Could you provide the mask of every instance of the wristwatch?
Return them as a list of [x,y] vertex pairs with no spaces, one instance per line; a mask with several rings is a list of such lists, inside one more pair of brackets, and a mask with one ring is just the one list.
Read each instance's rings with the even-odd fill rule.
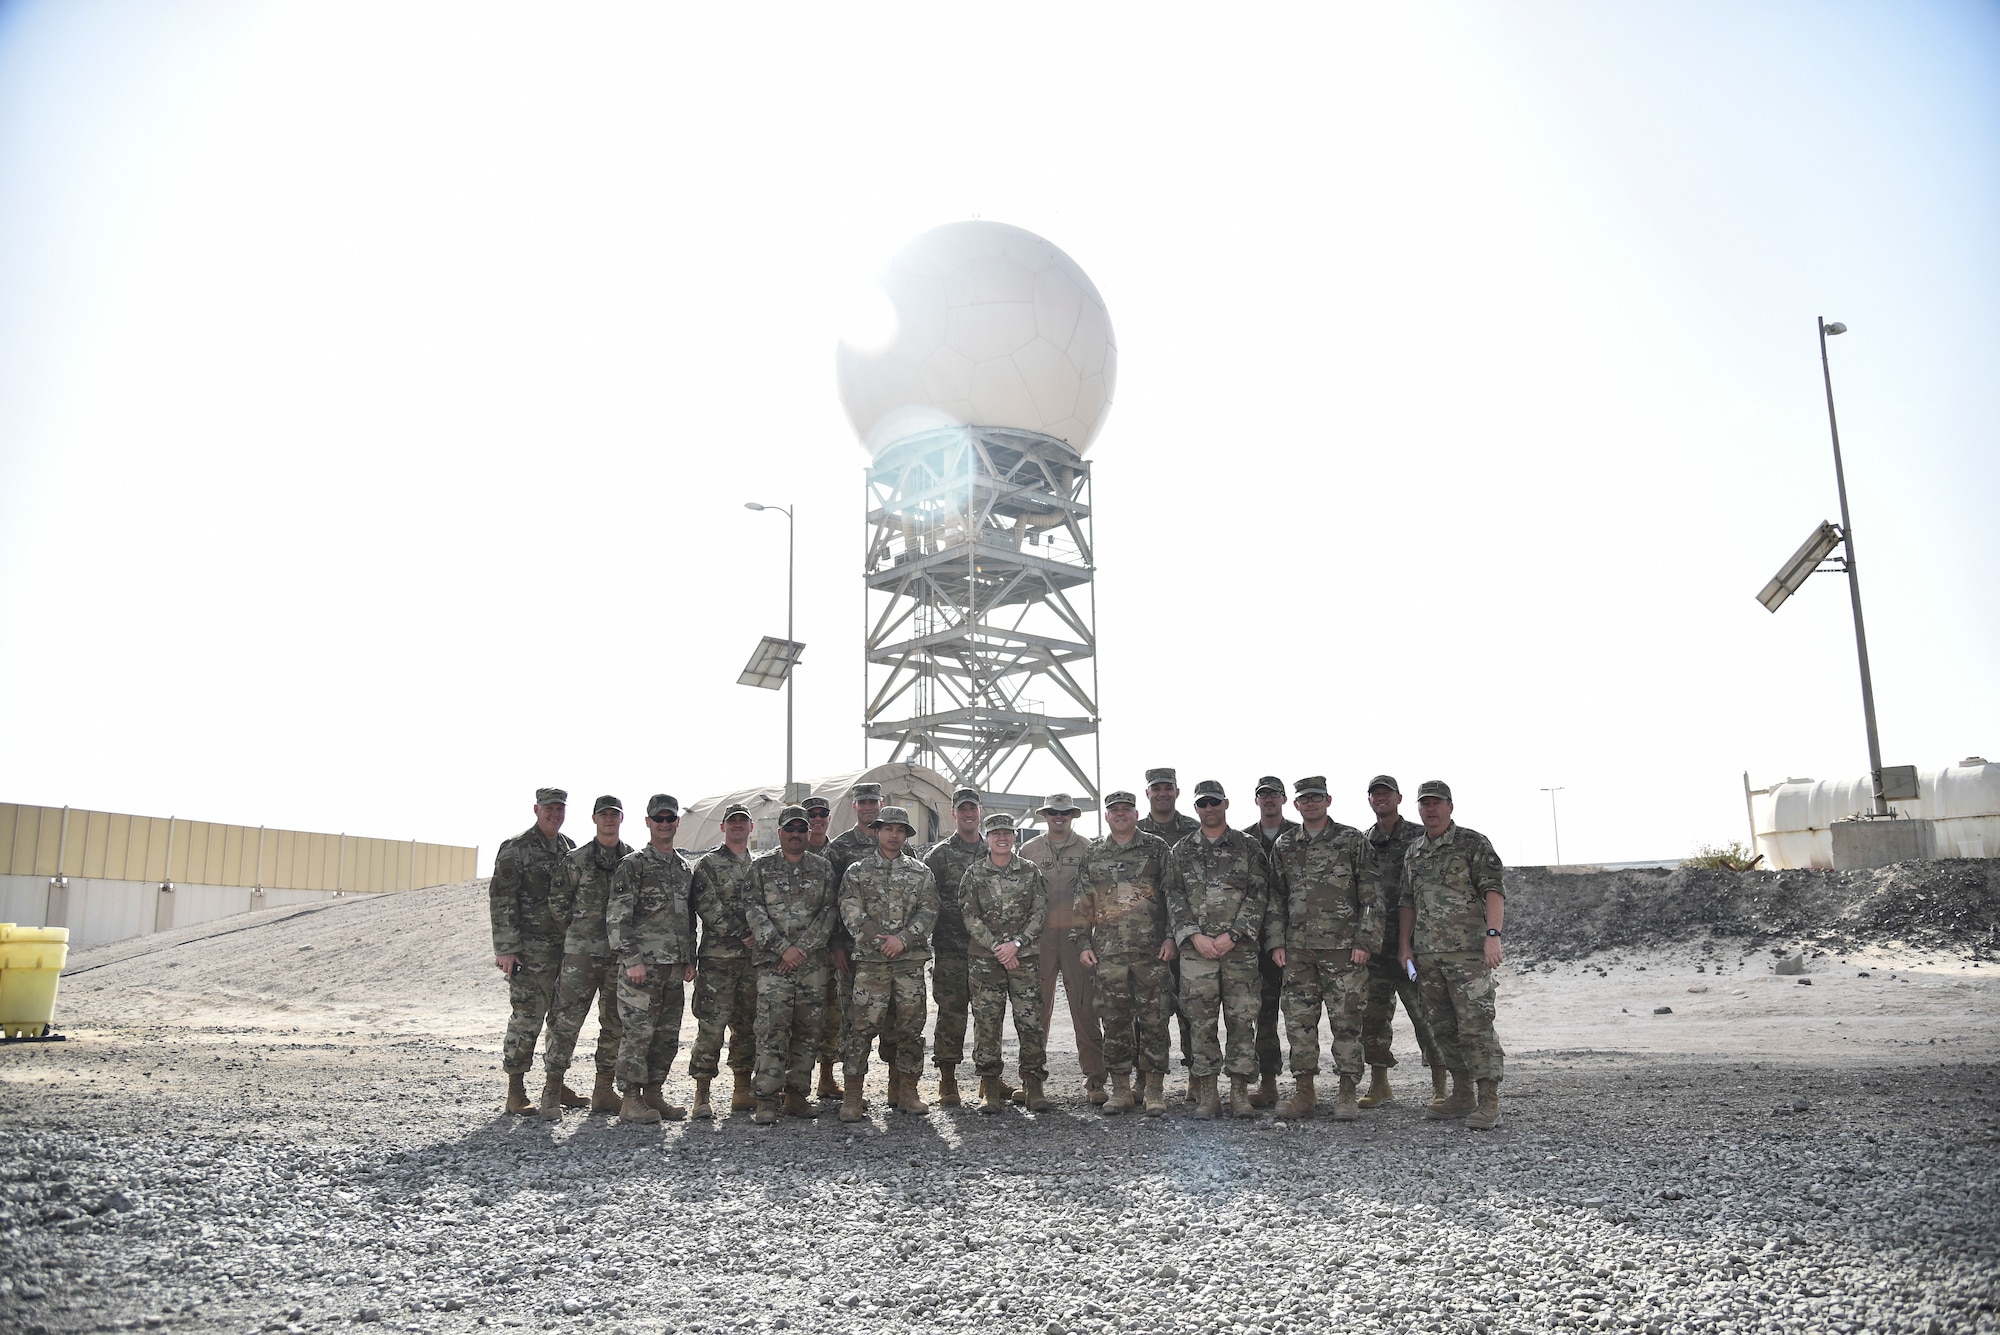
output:
[[1243,940],[1239,932],[1232,928],[1225,933],[1233,943],[1239,943]]
[[1500,938],[1504,935],[1501,930],[1496,928],[1488,928],[1485,935],[1491,938]]

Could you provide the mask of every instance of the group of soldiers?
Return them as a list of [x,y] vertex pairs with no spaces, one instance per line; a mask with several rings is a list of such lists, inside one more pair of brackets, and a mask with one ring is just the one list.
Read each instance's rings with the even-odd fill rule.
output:
[[[1067,996],[1088,1098],[1104,1114],[1162,1114],[1174,1031],[1198,1119],[1229,1113],[1301,1118],[1316,1114],[1320,1016],[1327,1018],[1338,1085],[1332,1115],[1341,1121],[1393,1099],[1391,1021],[1400,999],[1433,1077],[1426,1117],[1497,1126],[1504,1054],[1494,1028],[1504,909],[1503,868],[1488,839],[1453,822],[1450,787],[1435,779],[1418,787],[1418,823],[1403,818],[1397,780],[1378,774],[1366,789],[1374,823],[1360,829],[1332,820],[1324,778],[1297,780],[1289,819],[1280,778],[1257,781],[1259,821],[1235,830],[1221,783],[1196,784],[1193,817],[1179,811],[1176,772],[1147,770],[1145,800],[1126,790],[1104,796],[1106,834],[1090,840],[1070,828],[1082,809],[1063,793],[1037,810],[1047,830],[1022,844],[1012,815],[984,812],[978,790],[955,792],[953,833],[919,854],[910,815],[869,782],[850,790],[855,826],[829,839],[830,800],[815,796],[779,812],[777,848],[753,855],[748,807],[723,809],[721,846],[695,856],[674,847],[681,806],[670,794],[648,799],[645,845],[622,842],[623,805],[608,795],[593,803],[594,840],[579,847],[562,834],[567,793],[537,789],[534,826],[501,845],[489,889],[496,965],[510,982],[511,1014],[503,1049],[508,1111],[557,1120],[565,1107],[589,1107],[637,1123],[714,1115],[709,1096],[726,1045],[734,1083],[730,1106],[761,1125],[819,1114],[818,1099],[839,1099],[842,1121],[862,1120],[871,1048],[888,1067],[888,1106],[920,1115],[928,991],[938,1010],[930,1047],[941,1107],[963,1106],[957,1080],[970,1017],[980,1112],[1048,1108],[1046,1037],[1059,978]],[[667,1102],[663,1084],[677,1053],[687,984],[699,1028],[688,1068],[696,1089],[691,1110]],[[599,1012],[596,1086],[587,1098],[568,1087],[565,1072],[593,1000]],[[1018,1089],[1003,1080],[1001,1028],[1010,1008],[1018,1044]],[[531,1103],[524,1081],[545,1025],[544,1088]],[[1295,1089],[1280,1102],[1276,1078],[1287,1050]]]

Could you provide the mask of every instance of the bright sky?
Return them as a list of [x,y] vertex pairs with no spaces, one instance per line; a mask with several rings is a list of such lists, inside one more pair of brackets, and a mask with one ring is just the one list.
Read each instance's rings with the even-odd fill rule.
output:
[[784,521],[743,501],[799,504],[800,775],[860,766],[862,466],[833,388],[832,351],[853,287],[911,235],[955,218],[997,218],[1048,236],[1091,274],[1115,320],[1121,377],[1095,460],[1105,786],[1137,786],[1147,765],[1225,780],[1244,824],[1256,775],[1327,773],[1341,818],[1360,823],[1368,775],[1449,779],[1460,817],[1518,864],[1553,860],[1547,795],[1558,785],[1566,861],[1664,858],[1746,834],[1741,783],[1867,770],[1845,586],[1820,575],[1774,617],[1753,596],[1820,519],[1838,519],[1813,318],[1847,322],[1832,350],[1886,762],[1932,768],[2000,749],[2000,375],[2000,10],[1981,2],[1268,6],[850,6],[164,5],[106,0],[0,9],[0,798],[494,847],[526,824],[533,786],[690,797],[782,778],[783,699],[734,684],[757,636],[784,630]]

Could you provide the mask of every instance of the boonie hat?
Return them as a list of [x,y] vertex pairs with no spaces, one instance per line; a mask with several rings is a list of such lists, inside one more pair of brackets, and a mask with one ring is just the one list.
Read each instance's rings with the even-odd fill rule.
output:
[[1294,796],[1310,795],[1330,796],[1324,776],[1309,776],[1296,781],[1294,788]]
[[907,809],[900,807],[888,806],[881,809],[877,818],[871,822],[869,828],[875,829],[891,825],[898,825],[914,838],[916,833],[915,826],[911,823]]
[[955,790],[952,801],[954,808],[969,803],[979,804],[982,800],[981,795],[977,789],[969,787],[962,787]]
[[1014,818],[1010,813],[996,812],[985,817],[982,823],[982,831],[987,834],[1002,830],[1014,832],[1016,828]]
[[1366,791],[1372,792],[1376,787],[1385,787],[1401,796],[1401,790],[1396,780],[1392,776],[1385,774],[1378,774],[1369,781]]
[[1136,796],[1131,792],[1123,790],[1116,790],[1106,795],[1103,803],[1106,810],[1112,805],[1123,804],[1135,807],[1139,804]]
[[1418,791],[1419,800],[1426,797],[1437,797],[1447,801],[1452,801],[1452,795],[1448,784],[1440,780],[1429,780],[1420,784]]
[[681,811],[680,805],[674,796],[662,793],[654,795],[648,799],[646,811],[648,816],[656,819],[669,818],[678,819]]
[[617,797],[610,795],[602,795],[597,798],[593,805],[593,815],[601,813],[607,810],[617,810],[622,816],[623,810],[621,801]]
[[560,804],[567,805],[567,794],[564,789],[553,787],[536,788],[535,795],[535,801],[536,805]]
[[855,784],[850,791],[850,799],[856,802],[868,800],[880,801],[884,797],[879,783],[868,782]]
[[1177,786],[1177,776],[1175,768],[1155,768],[1146,770],[1145,776],[1147,787],[1162,783]]
[[1206,797],[1214,797],[1220,799],[1226,799],[1226,794],[1222,784],[1215,780],[1204,780],[1197,783],[1194,791],[1196,800]]
[[751,820],[752,815],[748,807],[741,803],[732,803],[723,810],[719,819],[723,821],[739,817]]
[[1057,793],[1049,796],[1041,807],[1037,808],[1037,813],[1078,814],[1083,810],[1068,793]]
[[1268,775],[1260,778],[1254,791],[1254,795],[1260,795],[1266,791],[1273,791],[1282,796],[1285,791],[1285,785],[1283,779]]
[[779,827],[796,820],[804,820],[808,818],[805,809],[796,805],[790,805],[783,808],[779,814],[778,821]]

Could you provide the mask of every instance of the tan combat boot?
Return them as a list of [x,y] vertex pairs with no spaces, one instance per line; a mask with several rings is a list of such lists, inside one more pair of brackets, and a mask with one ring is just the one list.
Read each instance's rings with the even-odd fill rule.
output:
[[957,1108],[962,1106],[962,1099],[957,1082],[955,1068],[940,1068],[938,1078],[938,1103],[941,1108]]
[[639,1087],[630,1087],[623,1094],[618,1116],[621,1122],[639,1124],[658,1124],[662,1119],[662,1114],[646,1102]]
[[1261,1109],[1271,1107],[1278,1101],[1277,1078],[1275,1072],[1263,1072],[1257,1088],[1250,1093],[1249,1100],[1253,1108]]
[[1100,1106],[1100,1113],[1106,1116],[1115,1116],[1129,1113],[1135,1108],[1130,1073],[1115,1072],[1110,1074],[1111,1091],[1105,1101]]
[[1498,1097],[1498,1080],[1480,1078],[1477,1082],[1477,1095],[1476,1106],[1467,1118],[1467,1128],[1473,1130],[1491,1130],[1500,1124],[1501,1115]]
[[802,1118],[816,1118],[821,1114],[816,1098],[809,1098],[805,1093],[788,1088],[784,1093],[782,1103],[782,1112],[788,1116]]
[[775,1125],[780,1119],[780,1101],[775,1095],[768,1097],[759,1096],[755,1100],[755,1110],[752,1116],[752,1123],[763,1126]]
[[1276,1117],[1287,1120],[1311,1118],[1316,1109],[1315,1072],[1297,1072],[1294,1077],[1295,1087],[1294,1095],[1277,1105]]
[[833,1060],[821,1060],[817,1090],[817,1097],[824,1099],[843,1099],[843,1088],[835,1077]]
[[642,1097],[647,1106],[659,1113],[664,1120],[676,1121],[684,1119],[687,1115],[687,1108],[667,1102],[663,1092],[663,1083],[654,1083],[642,1086]]
[[1432,1120],[1447,1120],[1465,1116],[1473,1110],[1475,1103],[1473,1085],[1468,1072],[1451,1071],[1452,1088],[1450,1095],[1442,1101],[1433,1101],[1426,1109],[1425,1118]]
[[752,1089],[750,1073],[739,1071],[734,1073],[734,1082],[730,1107],[732,1112],[750,1111],[756,1107],[756,1097]]
[[1229,1106],[1230,1116],[1238,1118],[1254,1118],[1256,1110],[1250,1099],[1248,1085],[1248,1077],[1231,1075]]
[[929,1105],[920,1098],[919,1079],[915,1074],[901,1073],[896,1096],[891,1105],[896,1112],[915,1115],[927,1114],[930,1110]]
[[1109,1096],[1106,1092],[1105,1083],[1105,1077],[1086,1078],[1086,1099],[1089,1104],[1100,1107],[1106,1103]]
[[1393,1100],[1394,1096],[1390,1083],[1388,1067],[1376,1065],[1370,1067],[1370,1080],[1367,1090],[1358,1098],[1358,1108],[1373,1108]]
[[1337,1100],[1333,1116],[1335,1121],[1353,1121],[1359,1118],[1359,1104],[1357,1098],[1357,1078],[1343,1073],[1339,1077]]
[[713,1111],[710,1101],[710,1093],[711,1077],[695,1077],[695,1092],[694,1099],[690,1112],[691,1117],[696,1120],[712,1120]]
[[560,1075],[546,1075],[539,1101],[538,1108],[541,1119],[547,1121],[559,1121],[562,1115],[561,1091],[563,1082]]
[[843,1123],[855,1123],[863,1121],[866,1115],[866,1102],[863,1096],[861,1081],[851,1078],[847,1082],[838,1116]]
[[1049,1111],[1050,1105],[1044,1094],[1042,1078],[1024,1075],[1022,1081],[1025,1106],[1029,1111],[1039,1113]]
[[980,1105],[978,1111],[983,1114],[996,1114],[1002,1111],[1009,1099],[1008,1095],[1003,1092],[1004,1087],[997,1075],[982,1075],[980,1086]]
[[1163,1116],[1167,1107],[1164,1089],[1164,1073],[1155,1071],[1144,1074],[1144,1087],[1143,1106],[1145,1115],[1151,1117]]
[[560,1091],[560,1100],[563,1108],[588,1108],[590,1104],[589,1098],[576,1092],[564,1082]]
[[621,1098],[615,1086],[614,1072],[601,1069],[597,1072],[595,1086],[588,1100],[591,1112],[603,1112],[622,1113],[623,1107]]
[[1212,1120],[1220,1115],[1220,1101],[1216,1075],[1192,1077],[1192,1083],[1198,1087],[1195,1117],[1200,1120]]
[[504,1109],[510,1114],[525,1115],[536,1111],[536,1104],[530,1100],[525,1090],[524,1074],[510,1073],[508,1077],[508,1086]]
[[1438,1066],[1432,1066],[1430,1070],[1433,1086],[1432,1102],[1443,1102],[1448,1096],[1446,1073],[1445,1068]]

